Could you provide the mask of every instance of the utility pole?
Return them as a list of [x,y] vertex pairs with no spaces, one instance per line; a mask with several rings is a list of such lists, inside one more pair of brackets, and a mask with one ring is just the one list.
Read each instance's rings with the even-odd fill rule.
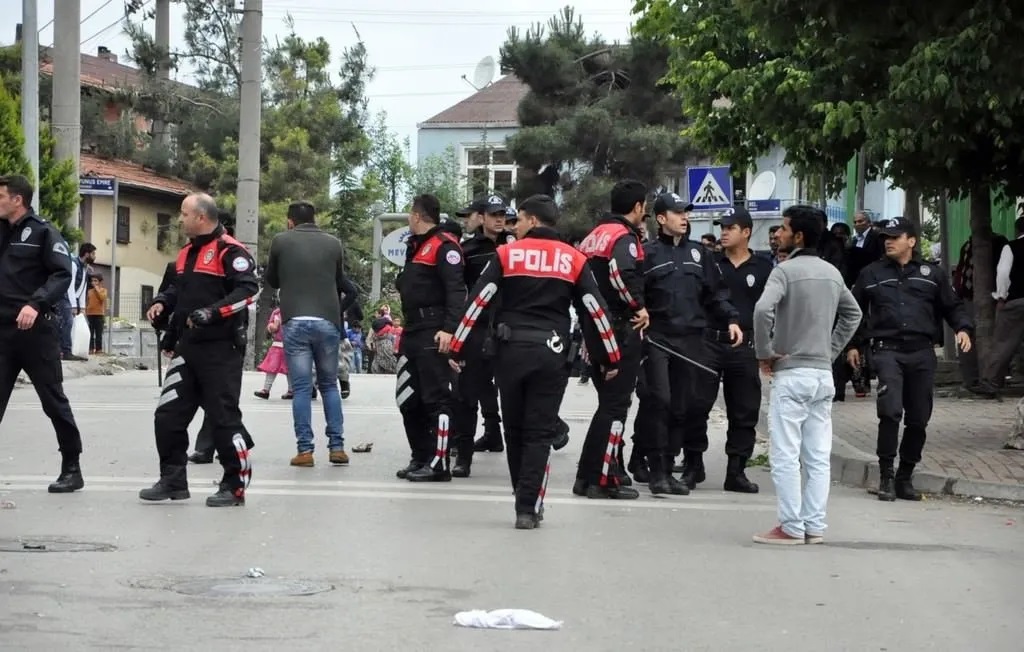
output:
[[[157,63],[156,77],[163,85],[169,81],[170,65],[170,0],[156,0],[155,13],[155,43],[160,53],[160,58]],[[168,147],[170,140],[166,122],[162,120],[154,120],[152,128],[154,142],[163,147]]]
[[[262,81],[262,0],[245,0],[243,9],[238,172],[238,179],[236,195],[236,218],[235,235],[241,243],[245,245],[254,259],[258,259],[261,129]],[[247,347],[244,364],[246,368],[253,368],[256,342],[256,319],[250,319],[248,340],[251,344]],[[261,302],[260,307],[269,307],[269,300]],[[269,312],[263,309],[258,315]]]
[[81,0],[60,0],[54,2],[54,27],[52,127],[55,139],[55,159],[59,161],[71,159],[74,165],[74,174],[76,178],[80,175],[81,127],[81,65],[80,52],[81,32],[80,28],[81,14]]
[[39,160],[40,156],[39,143],[39,54],[38,31],[38,11],[37,0],[22,0],[21,54],[22,58],[21,81],[21,122],[25,138],[25,155],[31,166],[31,180],[36,191],[33,195],[32,205],[35,210],[39,211]]

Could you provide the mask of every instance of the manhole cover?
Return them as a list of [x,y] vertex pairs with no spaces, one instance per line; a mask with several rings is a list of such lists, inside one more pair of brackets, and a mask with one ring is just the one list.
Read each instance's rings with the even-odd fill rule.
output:
[[171,584],[170,590],[189,596],[224,597],[271,597],[306,596],[333,590],[334,586],[328,583],[305,580],[295,580],[264,578],[217,578],[213,579],[200,579]]
[[105,543],[76,541],[54,537],[27,537],[16,539],[0,539],[0,552],[21,552],[30,553],[53,552],[107,552],[116,550],[115,546]]

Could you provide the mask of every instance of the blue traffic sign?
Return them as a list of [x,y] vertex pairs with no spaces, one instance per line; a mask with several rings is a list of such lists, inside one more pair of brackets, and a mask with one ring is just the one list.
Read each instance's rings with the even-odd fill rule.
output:
[[777,213],[781,211],[781,200],[777,199],[762,199],[758,200],[747,200],[747,208],[750,213]]
[[79,195],[114,196],[116,179],[112,178],[86,177],[80,177],[79,182]]
[[687,168],[689,197],[695,211],[705,211],[726,209],[733,207],[733,187],[730,166],[708,166]]

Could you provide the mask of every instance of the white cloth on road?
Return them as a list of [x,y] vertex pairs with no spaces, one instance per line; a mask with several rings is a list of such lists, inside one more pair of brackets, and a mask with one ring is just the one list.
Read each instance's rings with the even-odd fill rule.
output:
[[556,621],[534,611],[523,609],[500,609],[491,611],[477,610],[459,612],[455,615],[453,624],[458,626],[474,628],[509,629],[559,630],[564,621]]

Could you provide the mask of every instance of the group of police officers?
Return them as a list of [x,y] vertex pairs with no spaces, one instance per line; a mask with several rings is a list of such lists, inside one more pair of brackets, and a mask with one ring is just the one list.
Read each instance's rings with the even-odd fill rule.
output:
[[[441,218],[439,199],[427,193],[413,198],[406,263],[397,281],[405,321],[395,391],[412,456],[396,476],[416,483],[469,477],[474,452],[505,450],[515,497],[516,529],[534,529],[542,520],[550,451],[568,443],[568,426],[557,416],[570,373],[571,305],[578,316],[599,402],[583,443],[573,493],[595,499],[636,499],[639,495],[623,465],[623,434],[634,391],[639,399],[629,470],[655,494],[686,495],[704,481],[708,416],[722,384],[728,421],[725,491],[758,493],[743,471],[752,454],[761,398],[761,382],[752,344],[753,309],[773,268],[773,261],[749,250],[753,220],[740,206],[715,221],[722,231],[720,255],[688,239],[691,205],[674,193],[659,194],[652,204],[658,232],[645,241],[641,227],[647,217],[647,188],[637,181],[621,181],[611,190],[610,212],[575,248],[556,230],[560,212],[551,197],[535,194],[512,210],[499,195],[478,199],[463,210],[469,233]],[[139,493],[144,501],[189,498],[185,471],[189,421],[200,406],[212,425],[224,476],[208,506],[243,506],[252,469],[248,454],[254,443],[242,423],[239,400],[248,308],[258,293],[255,264],[243,246],[225,233],[213,199],[195,194],[183,202],[181,220],[190,239],[177,258],[174,287],[157,297],[148,315],[170,333],[163,346],[172,361],[154,419],[161,472],[157,484]],[[872,350],[878,377],[880,499],[921,499],[910,480],[925,441],[935,363],[934,349],[944,317],[956,331],[961,351],[970,349],[973,325],[944,271],[917,257],[915,225],[899,217],[885,224],[886,257],[864,269],[853,290],[866,317],[848,355],[854,365],[862,349]],[[27,371],[57,432],[63,465],[51,493],[71,492],[85,486],[79,465],[81,440],[63,389],[53,307],[70,282],[70,257],[58,230],[31,211],[32,187],[23,177],[1,177],[0,186],[0,421],[20,370]],[[484,413],[484,435],[474,442],[478,404]],[[902,446],[897,440],[904,407],[907,415]],[[452,468],[450,438],[455,442],[455,464]]]

